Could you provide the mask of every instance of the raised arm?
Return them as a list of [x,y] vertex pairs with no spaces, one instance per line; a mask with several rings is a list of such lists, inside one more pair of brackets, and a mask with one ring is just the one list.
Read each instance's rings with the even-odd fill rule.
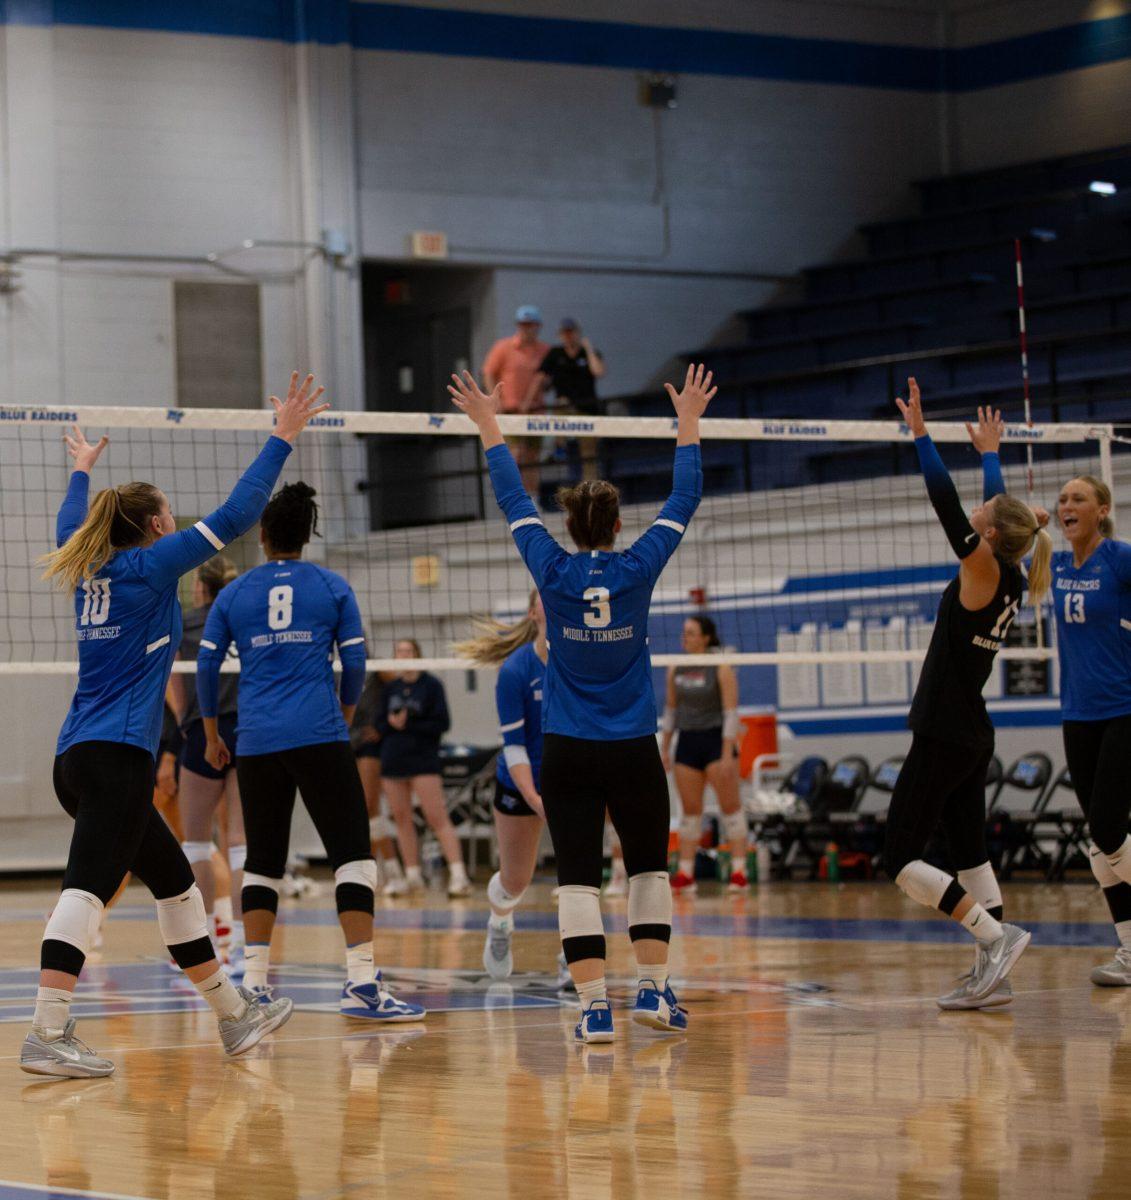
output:
[[239,479],[228,498],[218,509],[191,527],[159,539],[147,552],[144,562],[146,577],[155,587],[161,588],[202,563],[253,526],[260,517],[296,438],[311,418],[327,409],[330,405],[317,403],[324,391],[322,387],[312,389],[313,376],[308,375],[301,385],[296,372],[292,374],[286,400],[270,397],[276,412],[276,429],[251,465]]
[[501,398],[501,383],[489,394],[483,392],[468,371],[461,376],[454,375],[448,389],[454,404],[476,424],[484,448],[496,501],[506,518],[517,547],[537,585],[540,589],[553,566],[568,556],[547,531],[534,504],[523,488],[519,471],[501,433],[496,416]]
[[88,508],[90,473],[109,440],[104,434],[96,445],[90,445],[79,426],[75,423],[70,434],[64,434],[68,452],[74,463],[67,491],[58,513],[56,525],[56,546],[61,547],[86,518]]
[[999,450],[1005,424],[999,410],[979,406],[977,429],[967,421],[966,428],[976,450],[981,454],[983,471],[983,503],[1006,491],[1000,463]]
[[342,666],[342,673],[339,695],[343,716],[348,726],[352,721],[365,684],[366,656],[365,634],[357,601],[353,589],[346,585],[339,601],[339,622],[335,637]]
[[682,391],[677,391],[669,382],[665,385],[677,414],[677,443],[674,461],[672,491],[652,526],[635,542],[626,554],[626,561],[639,563],[654,583],[677,547],[701,499],[703,478],[701,465],[699,419],[718,389],[712,386],[712,375],[703,364],[690,364]]

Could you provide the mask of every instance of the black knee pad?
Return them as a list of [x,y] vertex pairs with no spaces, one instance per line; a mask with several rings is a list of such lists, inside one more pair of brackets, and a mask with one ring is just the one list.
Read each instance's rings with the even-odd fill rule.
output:
[[562,942],[563,953],[567,963],[571,963],[586,959],[606,959],[606,938],[602,935],[585,935],[574,937],[565,937]]
[[335,888],[336,907],[339,914],[349,911],[361,912],[372,916],[374,912],[374,893],[372,889],[362,884],[347,882],[337,884]]
[[45,939],[41,944],[41,970],[53,970],[79,977],[85,963],[85,954],[78,948],[72,944],[54,939]]
[[671,926],[666,924],[636,924],[629,927],[629,935],[632,942],[644,939],[657,940],[670,944],[671,934]]
[[177,964],[183,970],[201,965],[216,957],[216,952],[209,937],[202,937],[189,942],[173,944],[168,947],[170,953]]
[[255,910],[267,910],[274,914],[278,911],[278,892],[270,888],[252,885],[243,887],[241,894],[241,905],[244,913]]

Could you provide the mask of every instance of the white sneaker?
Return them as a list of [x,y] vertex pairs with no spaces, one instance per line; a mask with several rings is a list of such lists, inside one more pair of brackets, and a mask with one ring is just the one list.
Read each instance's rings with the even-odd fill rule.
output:
[[385,897],[400,897],[406,895],[409,890],[409,885],[407,879],[403,876],[391,878],[385,883],[382,893]]
[[450,872],[447,894],[450,898],[465,898],[472,895],[472,885],[465,872],[461,870]]
[[970,986],[970,999],[981,1001],[989,997],[1006,977],[1031,940],[1031,934],[1015,925],[1003,924],[1001,937],[983,947],[983,953]]
[[998,1007],[1011,1003],[1013,999],[1012,985],[1008,978],[1001,980],[993,992],[981,999],[976,999],[973,994],[976,981],[982,969],[983,959],[986,952],[981,943],[977,943],[975,966],[956,981],[957,985],[953,990],[938,997],[937,1002],[939,1008],[945,1011],[974,1010]]
[[1131,950],[1120,947],[1116,952],[1112,960],[1093,969],[1090,974],[1091,981],[1098,986],[1108,987],[1131,986]]
[[513,919],[509,918],[501,926],[491,919],[488,924],[486,938],[483,954],[483,965],[488,975],[495,980],[504,980],[510,977],[513,972],[512,940],[513,934]]

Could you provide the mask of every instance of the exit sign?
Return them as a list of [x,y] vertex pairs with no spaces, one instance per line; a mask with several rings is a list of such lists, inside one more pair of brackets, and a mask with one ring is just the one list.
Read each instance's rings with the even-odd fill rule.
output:
[[411,252],[414,257],[440,259],[448,257],[448,247],[446,234],[438,231],[414,231],[411,235]]

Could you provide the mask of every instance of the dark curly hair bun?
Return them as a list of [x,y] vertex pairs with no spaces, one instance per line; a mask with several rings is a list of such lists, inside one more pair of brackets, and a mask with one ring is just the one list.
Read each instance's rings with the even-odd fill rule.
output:
[[317,494],[314,488],[301,480],[286,485],[275,494],[264,509],[261,519],[261,524],[268,544],[273,551],[281,553],[298,553],[318,532],[318,506],[314,498]]

